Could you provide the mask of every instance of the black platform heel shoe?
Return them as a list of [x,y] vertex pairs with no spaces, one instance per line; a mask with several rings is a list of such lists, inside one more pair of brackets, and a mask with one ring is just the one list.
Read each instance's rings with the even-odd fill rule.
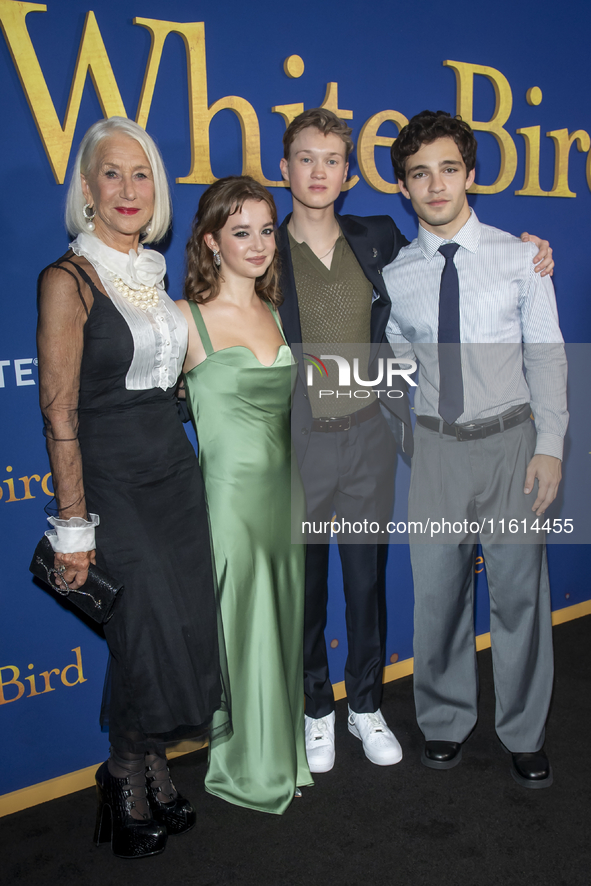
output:
[[[148,764],[146,768],[146,777],[147,795],[154,819],[165,827],[169,835],[177,835],[187,832],[196,825],[196,812],[190,801],[178,794],[171,780],[166,761],[159,757],[152,762],[163,762],[164,766],[158,767]],[[163,802],[159,799],[159,795],[169,797],[168,802]]]
[[110,841],[113,854],[122,858],[138,858],[158,854],[164,851],[167,838],[167,830],[153,819],[134,819],[130,813],[135,804],[129,778],[116,778],[110,774],[106,761],[99,768],[96,774],[96,781],[98,800],[97,818],[94,838],[97,845]]

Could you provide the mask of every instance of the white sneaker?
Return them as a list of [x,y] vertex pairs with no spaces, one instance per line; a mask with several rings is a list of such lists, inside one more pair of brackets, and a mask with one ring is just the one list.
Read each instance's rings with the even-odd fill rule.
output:
[[335,715],[334,711],[318,720],[305,715],[305,740],[306,752],[309,768],[312,773],[320,773],[329,771],[333,768],[335,759],[335,741],[334,737]]
[[400,745],[393,733],[388,727],[379,709],[373,713],[354,713],[349,706],[348,728],[351,733],[362,741],[365,755],[374,764],[385,766],[396,764],[402,759],[402,750]]

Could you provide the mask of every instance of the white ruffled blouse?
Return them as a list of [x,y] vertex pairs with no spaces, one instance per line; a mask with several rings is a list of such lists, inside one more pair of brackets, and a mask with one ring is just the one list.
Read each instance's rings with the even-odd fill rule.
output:
[[[134,342],[134,355],[126,377],[126,389],[131,390],[145,390],[157,387],[166,390],[175,384],[182,369],[188,342],[188,327],[184,316],[165,291],[163,281],[166,271],[165,258],[157,251],[145,249],[140,243],[137,251],[131,250],[126,254],[109,247],[93,234],[81,232],[70,245],[75,254],[86,258],[94,267],[108,296],[128,324]],[[120,293],[113,282],[117,277],[133,290],[139,290],[141,286],[155,287],[160,297],[157,304],[144,309],[133,304]]]

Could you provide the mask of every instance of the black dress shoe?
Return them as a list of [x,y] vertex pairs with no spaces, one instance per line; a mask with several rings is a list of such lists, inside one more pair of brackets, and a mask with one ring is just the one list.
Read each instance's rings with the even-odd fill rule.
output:
[[122,858],[138,858],[158,854],[164,851],[167,839],[167,830],[153,819],[134,819],[130,812],[135,805],[133,790],[129,778],[117,778],[111,775],[106,762],[101,765],[96,774],[96,781],[98,804],[95,838],[97,844],[110,841],[113,854]]
[[[178,794],[172,783],[167,767],[154,770],[149,764],[146,771],[146,778],[147,794],[154,819],[165,828],[169,836],[185,833],[194,827],[196,823],[196,812],[190,801]],[[159,797],[163,795],[169,797],[169,802],[161,802]],[[166,778],[163,784],[162,777],[164,770],[166,774]],[[158,782],[159,788],[155,787]]]
[[426,741],[422,754],[421,761],[425,766],[435,769],[450,769],[456,766],[461,762],[462,756],[462,747],[461,743],[449,741],[435,741]]
[[550,787],[553,781],[553,776],[551,767],[548,759],[543,749],[533,753],[511,753],[512,761],[511,774],[517,783],[526,788],[533,789],[540,789]]

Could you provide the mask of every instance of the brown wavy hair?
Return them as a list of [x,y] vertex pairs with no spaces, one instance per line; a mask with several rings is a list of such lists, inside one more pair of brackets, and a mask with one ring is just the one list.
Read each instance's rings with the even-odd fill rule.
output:
[[426,110],[412,117],[408,124],[402,129],[391,147],[391,159],[396,177],[405,184],[406,178],[406,162],[409,157],[418,152],[423,144],[430,144],[440,138],[452,137],[460,152],[468,174],[475,168],[477,147],[477,141],[470,126],[457,115],[453,118],[449,113],[440,110],[435,112]]
[[[192,227],[192,233],[186,247],[186,274],[183,291],[185,299],[201,304],[210,301],[219,295],[221,284],[220,269],[214,264],[212,251],[205,242],[205,236],[210,233],[217,240],[220,232],[230,216],[240,211],[247,200],[264,201],[269,208],[275,228],[277,224],[277,210],[272,196],[268,190],[250,176],[228,176],[215,182],[201,196]],[[259,297],[277,307],[281,304],[282,299],[279,287],[279,260],[277,250],[271,263],[262,276],[255,280],[255,290]]]
[[342,140],[345,146],[345,157],[347,161],[354,147],[351,135],[353,130],[332,112],[325,108],[313,108],[305,111],[294,118],[288,126],[283,136],[284,159],[289,160],[291,146],[297,135],[303,130],[311,127],[315,128],[325,135],[335,134]]

